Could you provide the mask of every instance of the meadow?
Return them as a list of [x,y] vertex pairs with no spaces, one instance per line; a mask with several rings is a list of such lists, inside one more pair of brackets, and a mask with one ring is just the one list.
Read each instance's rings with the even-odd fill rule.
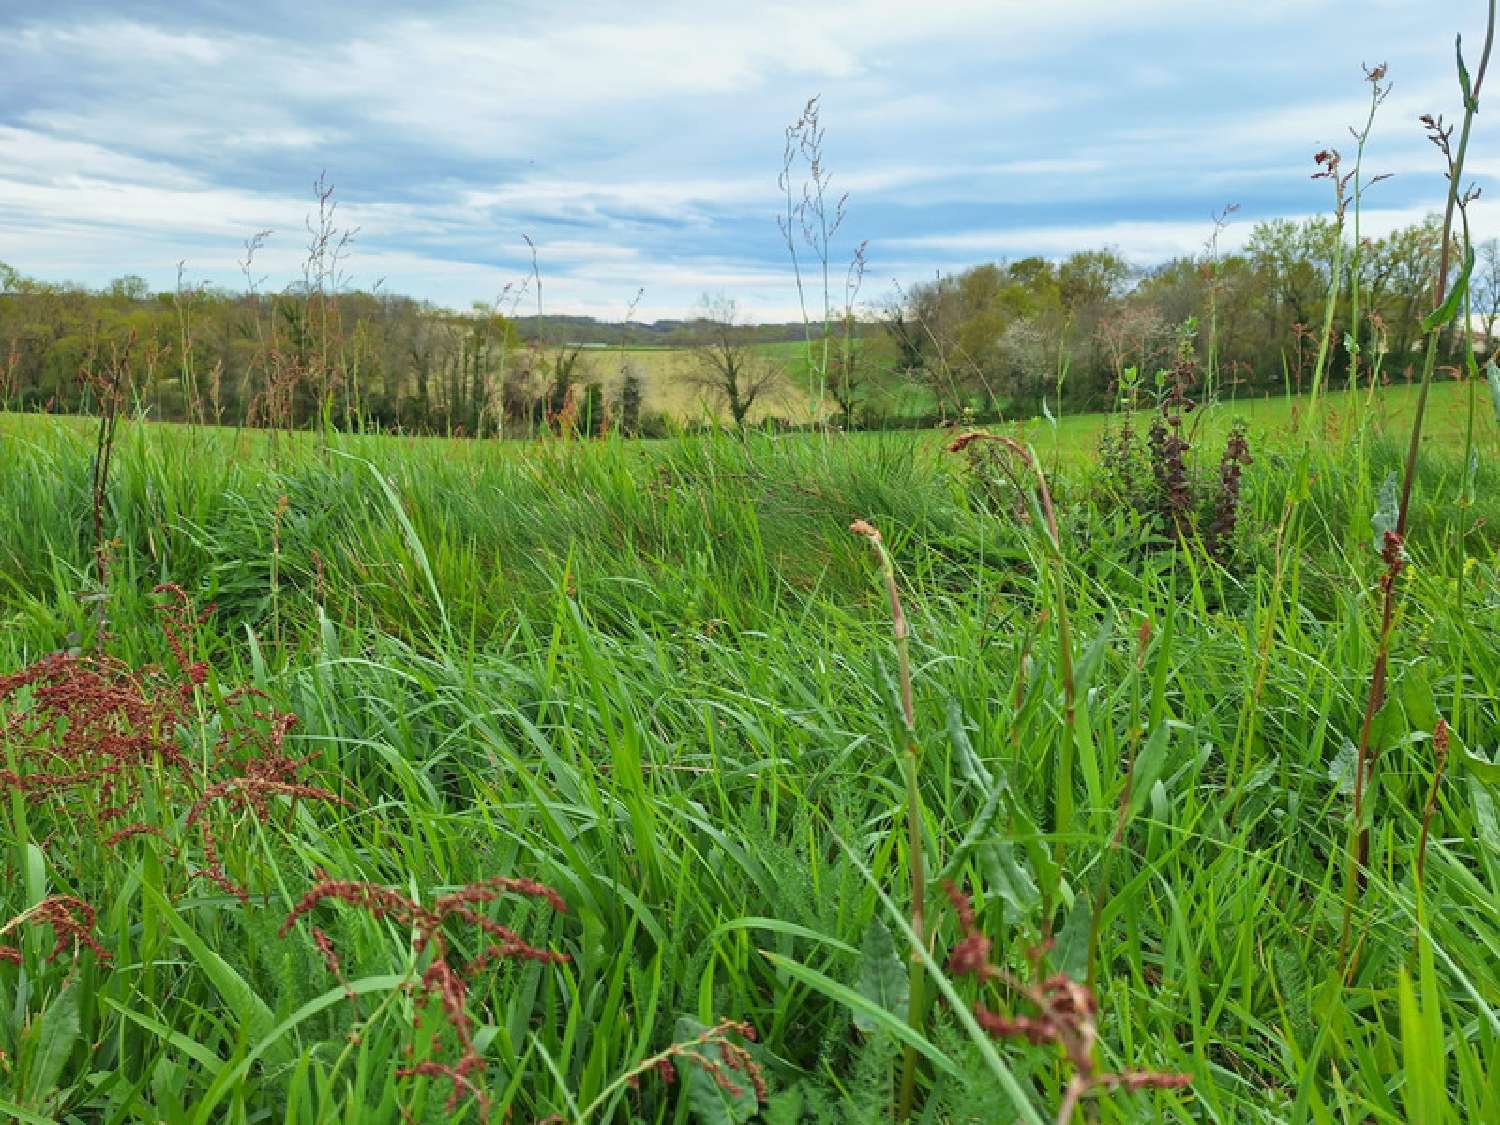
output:
[[[1494,3],[1475,72],[1457,54],[1461,125],[1421,118],[1448,174],[1446,214],[1412,230],[1416,256],[1394,328],[1360,270],[1364,140],[1389,88],[1384,65],[1366,68],[1371,110],[1350,170],[1331,148],[1314,157],[1336,198],[1332,222],[1265,225],[1258,237],[1328,236],[1321,329],[1301,315],[1255,364],[1220,348],[1221,283],[1251,259],[1190,258],[1127,287],[1128,262],[1109,252],[978,267],[919,292],[887,322],[893,353],[799,358],[796,344],[760,347],[785,384],[747,408],[767,369],[719,324],[722,417],[700,399],[656,403],[650,428],[637,391],[690,385],[691,352],[610,348],[598,362],[621,377],[618,418],[561,347],[510,369],[513,325],[486,315],[433,343],[416,302],[372,302],[349,340],[326,254],[340,242],[322,179],[305,288],[266,300],[175,295],[181,365],[163,364],[162,315],[143,283],[93,295],[5,276],[16,316],[54,316],[46,348],[12,344],[5,375],[26,412],[0,415],[0,1113],[21,1123],[532,1122],[536,1125],[1049,1122],[1462,1123],[1500,1118],[1500,366],[1475,350],[1477,272],[1464,161],[1493,42]],[[829,229],[816,98],[786,134],[787,242],[827,264]],[[1088,306],[1100,314],[1089,396],[1061,396],[1073,360],[1045,316]],[[891,421],[854,384],[902,399],[903,424],[1042,407],[1040,419],[895,432],[848,432],[826,421]],[[1164,320],[1150,306],[1160,281],[1197,285],[1203,314]],[[189,305],[224,347],[200,384]],[[837,387],[839,413],[794,412]],[[1114,402],[1111,414],[1065,412],[1063,401]],[[790,185],[797,159],[809,168],[800,206]]]
[[[1082,415],[995,430],[1034,449],[1046,487],[999,441],[947,452],[956,431],[507,442],[249,431],[121,422],[109,475],[95,493],[96,421],[0,415],[0,719],[6,758],[0,940],[0,1109],[16,1121],[1054,1121],[1168,1121],[1449,1122],[1500,1120],[1500,703],[1500,432],[1482,383],[1435,385],[1399,568],[1380,544],[1416,389],[1215,405],[1192,433],[1188,483],[1212,493],[1236,419],[1250,443],[1232,537],[1167,536],[1097,452],[1114,419]],[[1388,580],[1401,590],[1369,789],[1356,794],[1357,753]],[[1347,859],[1362,822],[1370,838],[1357,878]],[[94,527],[104,528],[105,585],[99,586]],[[892,586],[911,635],[893,634]]]
[[[697,348],[682,345],[629,345],[587,347],[579,353],[576,378],[582,383],[598,382],[611,396],[626,372],[634,373],[642,382],[643,412],[660,416],[668,426],[726,425],[732,421],[721,397],[703,385],[705,361]],[[827,394],[819,395],[817,371],[822,347],[816,339],[811,345],[804,341],[744,344],[743,350],[748,362],[766,364],[776,376],[746,417],[749,424],[761,425],[773,420],[793,426],[807,426],[817,417],[820,398],[824,417],[836,414],[836,404]],[[881,418],[907,419],[937,410],[930,388],[916,377],[902,377],[878,341],[865,341],[870,357],[861,397],[862,405]],[[542,353],[553,362],[563,349],[549,348]],[[809,364],[810,349],[815,361]]]
[[[697,383],[704,362],[692,348],[676,346],[628,345],[584,349],[578,361],[578,377],[581,382],[598,382],[613,390],[626,370],[635,373],[643,382],[643,410],[681,424],[727,423],[728,414],[714,396]],[[806,377],[796,367],[796,357],[805,351],[805,345],[753,345],[746,349],[782,372],[776,386],[751,410],[748,420],[757,424],[771,416],[802,425],[812,418]]]

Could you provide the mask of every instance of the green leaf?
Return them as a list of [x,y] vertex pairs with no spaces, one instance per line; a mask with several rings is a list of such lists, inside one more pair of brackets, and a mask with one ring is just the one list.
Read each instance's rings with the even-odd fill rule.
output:
[[1494,800],[1477,777],[1470,778],[1470,794],[1474,812],[1477,836],[1482,843],[1493,852],[1500,856],[1500,816],[1498,816]]
[[1471,78],[1464,61],[1462,53],[1462,36],[1458,33],[1455,45],[1456,63],[1465,110],[1477,111],[1477,105],[1473,96]]
[[321,645],[321,658],[326,662],[337,662],[341,656],[338,634],[331,621],[326,614],[323,607],[320,605],[315,608]]
[[[909,978],[905,964],[897,953],[891,932],[876,915],[871,919],[863,940],[857,980],[858,993],[872,1004],[901,1019],[905,1017],[909,996]],[[878,1023],[866,1012],[854,1012],[854,1024],[861,1032],[868,1035],[880,1029]]]
[[363,465],[379,485],[402,531],[408,547],[421,570],[444,629],[448,629],[448,613],[425,548],[391,483],[374,464],[367,460],[338,449],[328,451]]
[[1440,716],[1432,688],[1423,668],[1419,664],[1407,670],[1403,676],[1399,689],[1399,693],[1409,729],[1427,732],[1433,731]]
[[1419,1114],[1428,1109],[1429,1087],[1423,1073],[1426,1055],[1421,1042],[1422,1022],[1411,977],[1405,966],[1399,966],[1397,984],[1399,1021],[1405,1076],[1403,1099],[1409,1120],[1420,1120]]
[[910,1028],[906,1022],[868,1000],[856,991],[796,961],[762,949],[761,955],[788,975],[830,999],[842,1004],[853,1012],[869,1016],[881,1029],[890,1033],[902,1042],[911,1046],[944,1072],[955,1076],[959,1073],[954,1063],[938,1048],[921,1035]]
[[991,790],[960,841],[954,848],[934,882],[940,884],[944,881],[957,878],[960,870],[978,848],[993,838],[1006,793],[1003,785]]
[[[966,728],[963,713],[956,701],[949,698],[946,709],[946,725],[950,743],[954,751],[959,771],[965,781],[977,787],[984,795],[989,796],[996,786],[996,780],[975,751]],[[1003,774],[998,783],[1000,788],[1007,788]]]
[[1082,700],[1086,698],[1089,689],[1101,665],[1114,631],[1112,619],[1107,618],[1095,634],[1075,669],[1075,692],[1078,699]]
[[1383,553],[1385,546],[1385,537],[1388,532],[1394,532],[1399,522],[1399,485],[1396,470],[1390,470],[1379,489],[1377,507],[1371,519],[1372,528],[1374,533],[1373,546],[1377,554]]
[[221,1068],[213,1084],[197,1105],[192,1125],[205,1125],[215,1119],[213,1113],[219,1100],[226,1096],[230,1088],[238,1085],[258,1059],[276,1048],[279,1052],[287,1048],[283,1039],[308,1019],[329,1008],[347,1001],[350,993],[359,996],[370,993],[389,992],[409,983],[410,978],[403,974],[383,974],[352,981],[347,986],[339,985],[303,1005],[273,1029],[269,1035],[255,1042],[247,1053],[238,1059],[232,1066]]
[[103,1002],[129,1020],[150,1031],[191,1058],[210,1073],[216,1073],[223,1062],[221,1058],[196,1040],[173,1029],[160,1021],[131,1009],[112,997],[103,996]]
[[1170,724],[1164,721],[1157,725],[1138,754],[1133,772],[1129,816],[1133,819],[1144,806],[1152,787],[1162,776],[1165,770],[1170,742]]
[[1059,971],[1076,981],[1085,981],[1088,975],[1088,947],[1092,924],[1092,907],[1087,891],[1078,891],[1057,939],[1056,962]]
[[258,638],[251,625],[247,622],[244,626],[246,641],[250,656],[252,675],[255,685],[263,690],[267,682],[267,669],[263,653]]
[[1004,906],[1003,917],[1008,925],[1030,918],[1040,899],[1039,890],[1027,865],[1016,853],[1015,845],[1011,841],[990,839],[977,849],[976,856],[984,872],[988,891],[1000,897]]
[[1422,323],[1423,334],[1434,332],[1452,321],[1462,303],[1475,262],[1475,252],[1472,245],[1467,247],[1464,264],[1452,288],[1441,305],[1426,316]]
[[1060,886],[1064,875],[1055,861],[1052,850],[1045,841],[1040,831],[1021,802],[1014,802],[1010,811],[1016,837],[1021,841],[1032,870],[1041,886],[1054,890]]
[[46,859],[44,851],[34,843],[27,841],[26,846],[26,888],[28,904],[33,906],[43,901],[48,892],[48,881],[46,871]]
[[[208,946],[193,928],[154,887],[142,888],[156,900],[156,905],[171,926],[177,938],[187,949],[219,993],[230,1013],[236,1013],[249,1041],[256,1044],[266,1038],[275,1026],[276,1021],[272,1009],[222,957]],[[271,1053],[272,1061],[283,1065],[292,1059],[288,1044],[278,1043]]]
[[904,747],[910,735],[905,726],[905,715],[900,686],[895,675],[878,653],[872,653],[872,661],[877,680],[882,687],[886,708],[886,716],[894,746],[899,749]]
[[26,1125],[57,1125],[53,1118],[38,1115],[13,1102],[0,1098],[0,1113],[7,1115],[7,1119],[22,1123]]
[[[758,1109],[757,1098],[749,1079],[725,1068],[723,1075],[739,1089],[737,1094],[723,1088],[701,1067],[688,1060],[679,1060],[677,1064],[689,1107],[695,1120],[701,1125],[740,1125],[755,1115]],[[684,1016],[678,1020],[674,1034],[677,1043],[690,1042],[708,1030],[707,1026]],[[705,1052],[717,1062],[722,1062],[715,1047]]]
[[805,1098],[802,1085],[798,1083],[780,1090],[773,1094],[764,1114],[767,1125],[799,1125],[804,1119],[804,1106]]
[[31,1053],[26,1086],[29,1101],[39,1105],[57,1086],[69,1057],[78,1039],[81,1028],[77,983],[65,987],[53,1000],[36,1024],[30,1038]]
[[1485,372],[1496,420],[1500,424],[1500,366],[1497,366],[1493,359],[1489,359],[1486,364]]
[[1402,1088],[1407,1121],[1440,1123],[1452,1119],[1444,1082],[1445,1058],[1440,1023],[1435,1041],[1432,1033],[1438,998],[1428,994],[1428,980],[1423,980],[1423,996],[1420,1003],[1409,971],[1403,966],[1398,969],[1397,987],[1400,1034],[1405,1082]]
[[1500,764],[1493,763],[1486,758],[1470,752],[1455,738],[1450,742],[1451,756],[1478,780],[1491,787],[1500,787]]
[[1157,781],[1151,788],[1150,800],[1152,808],[1152,818],[1160,822],[1167,823],[1171,807],[1165,787],[1161,781]]
[[764,930],[827,945],[846,953],[853,954],[859,952],[853,946],[823,933],[797,924],[773,918],[753,916],[733,919],[718,926],[709,936],[706,944],[712,944],[720,935],[739,930]]
[[1345,798],[1352,797],[1355,789],[1355,778],[1358,760],[1358,750],[1356,744],[1346,737],[1327,769],[1328,780],[1333,783],[1337,792]]
[[1373,718],[1368,748],[1372,756],[1394,745],[1396,741],[1408,731],[1405,715],[1398,697],[1393,695],[1387,697]]

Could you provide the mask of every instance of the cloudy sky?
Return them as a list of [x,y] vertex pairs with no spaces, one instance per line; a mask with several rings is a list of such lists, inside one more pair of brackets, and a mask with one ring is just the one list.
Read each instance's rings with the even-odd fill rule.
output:
[[[1328,186],[1308,179],[1318,147],[1353,148],[1347,130],[1367,109],[1360,64],[1388,61],[1394,89],[1378,118],[1369,165],[1396,174],[1367,197],[1374,228],[1410,221],[1439,204],[1445,184],[1415,117],[1460,110],[1452,73],[1453,32],[1463,30],[1475,56],[1482,33],[1480,0],[859,0],[806,3],[533,0],[324,0],[5,0],[0,6],[0,258],[29,276],[100,284],[128,272],[168,289],[182,260],[189,280],[239,286],[243,240],[261,229],[274,230],[255,268],[274,288],[299,277],[313,182],[322,171],[338,190],[340,224],[359,227],[347,268],[353,284],[422,296],[456,308],[491,300],[530,269],[524,235],[537,245],[547,308],[619,319],[642,287],[641,317],[684,315],[702,292],[727,292],[755,317],[790,316],[798,301],[776,222],[784,131],[810,95],[821,95],[827,171],[850,204],[833,252],[841,260],[868,239],[865,297],[974,261],[1112,245],[1142,265],[1199,249],[1224,204],[1242,205],[1228,240],[1242,239],[1255,219],[1325,210]],[[1499,132],[1481,115],[1471,166],[1482,185],[1500,168]],[[1481,232],[1500,233],[1480,207]]]

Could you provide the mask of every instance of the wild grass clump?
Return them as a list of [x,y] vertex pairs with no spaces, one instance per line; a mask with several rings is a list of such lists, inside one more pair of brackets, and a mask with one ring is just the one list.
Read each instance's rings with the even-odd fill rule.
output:
[[[469,1009],[470,986],[477,975],[499,962],[521,960],[544,964],[563,964],[569,956],[531,945],[513,930],[482,913],[482,909],[505,893],[539,899],[561,914],[568,910],[559,892],[535,881],[498,876],[439,896],[427,907],[399,892],[364,882],[319,878],[292,909],[277,933],[285,938],[300,921],[325,903],[340,902],[377,920],[388,920],[412,932],[412,951],[431,954],[429,963],[412,986],[415,1012],[414,1032],[423,1032],[423,1016],[436,1014],[448,1029],[454,1061],[442,1057],[437,1035],[428,1035],[427,1056],[396,1069],[395,1077],[444,1079],[452,1086],[443,1111],[452,1114],[466,1095],[474,1097],[481,1119],[488,1119],[493,1101],[482,1080],[487,1065],[474,1042],[475,1024]],[[358,997],[350,988],[334,943],[323,930],[311,926],[310,935],[330,972],[336,977],[352,1002]],[[451,960],[447,927],[454,922],[467,925],[480,936],[480,947],[472,957],[456,963]],[[416,1043],[408,1043],[403,1052],[410,1060],[416,1054]]]
[[[351,810],[351,800],[307,778],[320,754],[293,754],[288,745],[297,718],[274,708],[260,688],[226,688],[196,650],[214,609],[196,610],[180,586],[158,586],[155,610],[167,661],[137,665],[112,654],[56,651],[0,678],[0,740],[7,765],[0,770],[16,864],[26,872],[22,895],[31,902],[0,927],[0,961],[15,967],[25,1015],[30,997],[48,999],[36,1022],[9,1029],[35,1072],[15,1087],[21,1105],[44,1109],[75,1058],[90,1067],[100,1061],[100,1044],[84,1049],[79,1011],[94,1012],[117,992],[154,987],[160,972],[148,954],[159,945],[165,919],[216,987],[230,987],[251,1018],[271,1012],[234,968],[180,920],[203,884],[216,890],[225,933],[249,937],[303,858],[312,809]],[[431,954],[419,977],[392,982],[398,991],[409,985],[417,1011],[435,1011],[449,1030],[448,1039],[416,1029],[403,1049],[410,1062],[390,1076],[450,1081],[449,1112],[468,1094],[486,1116],[490,1097],[468,1007],[469,982],[499,962],[517,959],[560,965],[568,956],[540,948],[482,911],[502,893],[533,897],[566,912],[558,892],[529,880],[495,876],[436,897],[430,907],[371,883],[320,878],[289,912],[281,936],[325,901],[338,900],[414,931],[413,952]],[[356,1010],[361,990],[345,976],[337,947],[326,932],[313,928],[312,943]],[[453,965],[445,925],[467,924],[486,940],[471,957]],[[46,953],[25,935],[50,927],[55,944]]]
[[[981,998],[974,1002],[974,1017],[986,1033],[998,1039],[1022,1041],[1035,1046],[1051,1045],[1061,1049],[1073,1073],[1067,1084],[1056,1118],[1058,1125],[1069,1125],[1084,1098],[1113,1091],[1172,1090],[1188,1088],[1193,1080],[1191,1074],[1129,1069],[1118,1073],[1100,1072],[1096,1061],[1099,1005],[1093,989],[1060,971],[1030,983],[1022,982],[991,961],[992,941],[979,926],[971,899],[950,881],[943,887],[964,935],[950,948],[948,966],[955,977],[971,977],[980,987],[999,982],[1026,1001],[1036,1014],[1008,1017],[992,1011]],[[1050,938],[1026,953],[1034,977],[1040,977],[1042,963],[1056,943]]]
[[[296,716],[264,709],[262,694],[252,691],[209,692],[209,666],[190,652],[195,633],[213,610],[195,612],[180,587],[160,586],[159,622],[172,662],[136,668],[108,655],[56,652],[0,679],[0,712],[10,765],[0,772],[0,783],[45,821],[67,824],[70,863],[99,863],[111,851],[148,835],[167,844],[184,879],[205,879],[249,905],[249,892],[226,874],[221,854],[249,819],[264,824],[273,816],[275,799],[347,805],[347,799],[298,778],[316,755],[293,758],[284,746]],[[209,741],[209,708],[217,729]]]
[[1096,494],[1098,503],[1124,506],[1154,531],[1155,542],[1181,549],[1199,547],[1216,562],[1228,562],[1236,548],[1236,534],[1245,507],[1243,493],[1244,471],[1253,461],[1248,427],[1243,417],[1231,422],[1213,471],[1195,459],[1195,428],[1188,420],[1199,405],[1188,393],[1198,376],[1192,353],[1184,352],[1171,370],[1158,373],[1160,392],[1144,440],[1137,430],[1132,408],[1123,409],[1100,435]]

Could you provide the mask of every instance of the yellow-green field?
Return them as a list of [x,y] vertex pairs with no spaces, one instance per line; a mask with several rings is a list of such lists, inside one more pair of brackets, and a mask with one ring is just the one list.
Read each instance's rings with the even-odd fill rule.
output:
[[[643,413],[660,413],[673,420],[686,423],[727,419],[728,415],[716,397],[694,382],[693,375],[703,368],[703,360],[692,348],[632,346],[585,348],[578,359],[577,377],[582,383],[598,382],[611,391],[616,388],[626,371],[634,370],[642,379],[644,392]],[[757,401],[748,416],[752,424],[773,416],[794,423],[808,422],[813,417],[812,404],[803,384],[794,377],[794,368],[788,365],[786,345],[761,345],[752,349],[759,357],[783,370],[778,382]]]

